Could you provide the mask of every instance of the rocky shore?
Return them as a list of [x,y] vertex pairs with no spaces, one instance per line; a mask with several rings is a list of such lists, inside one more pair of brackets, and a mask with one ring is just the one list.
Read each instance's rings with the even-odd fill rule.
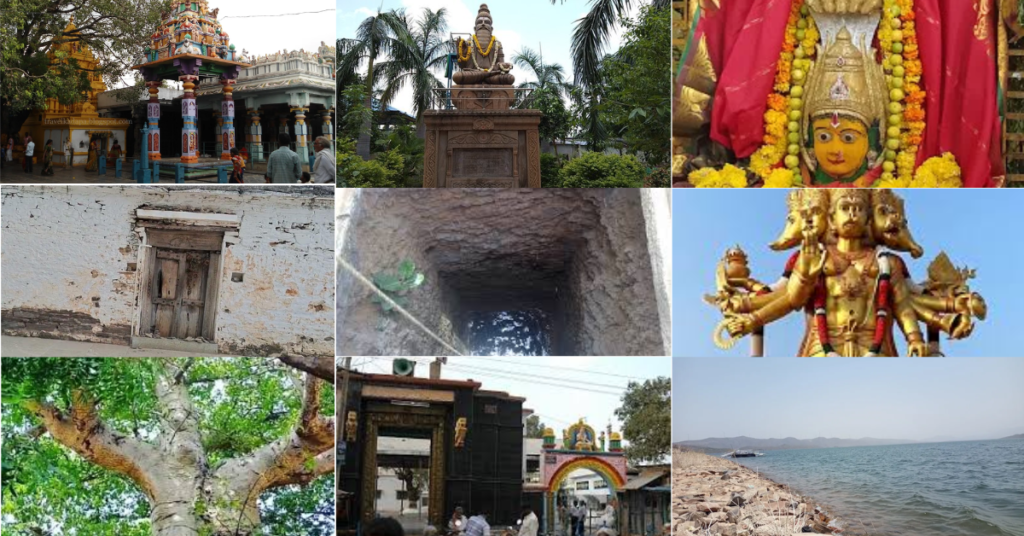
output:
[[838,534],[841,530],[842,524],[833,518],[819,505],[782,485],[762,477],[751,470],[727,459],[691,451],[673,450],[672,495],[672,531],[674,536],[702,535],[741,536],[788,536],[804,534]]

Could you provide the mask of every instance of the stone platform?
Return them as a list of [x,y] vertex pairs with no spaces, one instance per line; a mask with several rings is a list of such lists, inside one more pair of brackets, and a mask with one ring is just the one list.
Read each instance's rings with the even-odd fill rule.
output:
[[479,188],[483,187],[512,188],[522,187],[541,188],[540,165],[540,148],[538,127],[543,113],[537,110],[454,109],[425,111],[426,141],[424,160],[424,187],[445,188]]

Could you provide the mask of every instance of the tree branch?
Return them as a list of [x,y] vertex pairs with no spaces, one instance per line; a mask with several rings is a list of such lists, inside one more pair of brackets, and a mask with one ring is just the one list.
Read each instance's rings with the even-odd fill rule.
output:
[[24,404],[26,409],[41,419],[44,427],[57,442],[71,449],[92,463],[132,479],[146,495],[153,498],[155,489],[155,477],[150,471],[151,464],[159,457],[157,451],[150,445],[136,439],[109,430],[99,418],[94,401],[81,391],[77,390],[72,393],[72,406],[68,412],[62,412],[50,404],[37,401],[29,401]]
[[313,375],[332,384],[335,382],[334,368],[332,359],[328,357],[285,356],[279,358],[283,363],[292,367]]

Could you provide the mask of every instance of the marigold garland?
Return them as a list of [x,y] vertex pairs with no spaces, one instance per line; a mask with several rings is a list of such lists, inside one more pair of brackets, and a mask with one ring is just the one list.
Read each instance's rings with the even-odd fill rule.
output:
[[745,171],[730,164],[726,164],[720,171],[713,168],[702,168],[691,172],[688,176],[689,182],[698,188],[742,188],[747,186],[747,177]]
[[951,153],[946,152],[940,157],[933,157],[928,159],[917,169],[912,178],[901,176],[890,179],[882,179],[875,183],[876,187],[893,188],[956,188],[962,186],[962,171]]
[[480,54],[485,57],[489,55],[493,47],[496,40],[494,36],[492,35],[486,51],[485,52],[479,42],[477,37],[474,33],[473,39]]
[[890,92],[889,127],[898,127],[901,131],[895,146],[889,146],[886,152],[879,184],[909,184],[912,180],[917,153],[922,142],[925,125],[925,115],[923,104],[926,96],[920,85],[922,72],[915,23],[914,0],[884,0],[882,17],[878,33],[879,43],[883,53],[883,67],[886,71]]
[[773,168],[764,182],[764,188],[791,188],[794,184],[794,178],[796,175],[793,170],[785,168]]
[[[458,61],[462,62],[469,60],[470,56],[472,52],[472,45],[466,42],[460,37],[457,43],[457,47]],[[466,52],[464,56],[463,54],[464,46]]]

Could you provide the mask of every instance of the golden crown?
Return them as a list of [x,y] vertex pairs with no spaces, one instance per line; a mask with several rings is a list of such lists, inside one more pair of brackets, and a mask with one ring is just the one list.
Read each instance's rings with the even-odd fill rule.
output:
[[888,99],[882,67],[871,60],[865,52],[853,44],[849,29],[843,27],[818,61],[811,68],[805,89],[804,128],[808,128],[811,121],[820,117],[843,116],[855,118],[870,127],[876,122],[884,119]]

